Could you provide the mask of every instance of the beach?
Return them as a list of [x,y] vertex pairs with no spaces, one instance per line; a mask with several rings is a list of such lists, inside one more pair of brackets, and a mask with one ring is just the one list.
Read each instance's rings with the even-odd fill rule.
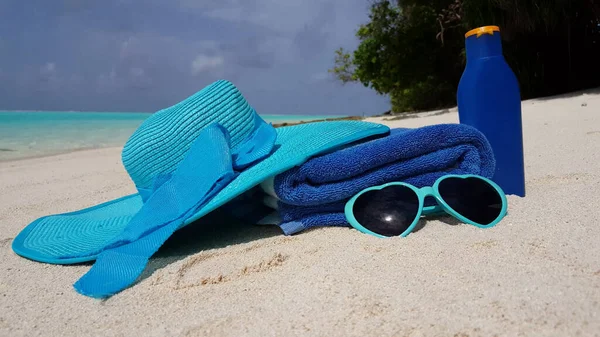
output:
[[[494,228],[480,229],[446,217],[427,221],[424,227],[405,238],[378,239],[349,228],[320,228],[285,237],[276,226],[255,226],[215,223],[202,228],[185,229],[153,258],[139,283],[107,300],[96,300],[77,294],[72,286],[92,265],[59,266],[30,261],[15,254],[10,247],[13,239],[24,227],[41,216],[73,211],[136,192],[122,164],[119,147],[79,151],[52,156],[0,162],[0,336],[308,336],[600,336],[600,139],[600,93],[592,92],[523,101],[523,119],[527,197],[509,196],[508,216]],[[456,108],[394,120],[384,117],[367,119],[394,127],[409,127],[458,122]]]

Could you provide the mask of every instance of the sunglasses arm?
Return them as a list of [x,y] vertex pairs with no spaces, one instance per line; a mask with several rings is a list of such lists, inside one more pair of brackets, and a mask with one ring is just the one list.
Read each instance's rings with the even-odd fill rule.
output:
[[425,206],[423,209],[422,216],[441,215],[446,213],[443,208],[439,205],[436,205],[432,206]]

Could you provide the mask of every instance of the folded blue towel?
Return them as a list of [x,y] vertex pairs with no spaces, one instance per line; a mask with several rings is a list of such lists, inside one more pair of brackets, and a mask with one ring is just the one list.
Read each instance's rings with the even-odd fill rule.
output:
[[456,124],[443,124],[411,129],[400,128],[392,129],[389,135],[352,145],[312,159],[263,183],[263,190],[278,200],[278,211],[282,221],[280,225],[286,235],[290,235],[311,227],[320,226],[349,226],[343,213],[344,203],[357,193],[366,188],[394,181],[400,181],[412,184],[417,187],[431,186],[437,178],[447,174],[477,174],[488,178],[492,178],[495,168],[495,160],[491,147],[484,135],[474,128],[466,125]]

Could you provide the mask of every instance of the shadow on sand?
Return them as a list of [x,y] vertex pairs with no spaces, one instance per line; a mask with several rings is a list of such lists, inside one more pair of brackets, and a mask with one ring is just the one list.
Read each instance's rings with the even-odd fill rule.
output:
[[[218,209],[213,212],[177,231],[171,236],[151,258],[140,277],[130,286],[133,286],[151,276],[154,272],[189,256],[206,250],[222,248],[229,246],[255,241],[271,237],[284,235],[278,226],[255,225],[244,223],[228,214],[224,210]],[[75,265],[92,266],[95,261],[91,261]]]
[[216,249],[255,241],[271,237],[284,235],[278,226],[256,225],[245,223],[227,214],[222,209],[218,209],[195,222],[175,232],[151,259],[140,278],[142,280],[148,277],[157,270],[178,261],[205,250]]
[[568,93],[557,95],[552,96],[542,97],[531,99],[531,101],[543,101],[541,102],[557,99],[561,99],[579,97],[586,95],[593,95],[600,94],[600,87],[596,88],[576,91],[575,91]]

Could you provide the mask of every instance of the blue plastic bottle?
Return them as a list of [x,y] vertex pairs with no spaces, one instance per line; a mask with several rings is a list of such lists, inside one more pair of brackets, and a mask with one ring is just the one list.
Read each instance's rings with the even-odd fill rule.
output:
[[505,60],[502,51],[502,45],[499,26],[488,26],[475,29],[465,34],[466,42],[467,64],[459,84],[457,97],[459,118],[461,124],[473,126],[484,134],[490,143],[496,159],[496,171],[492,180],[500,186],[506,194],[525,197],[525,183],[520,89],[517,78]]

